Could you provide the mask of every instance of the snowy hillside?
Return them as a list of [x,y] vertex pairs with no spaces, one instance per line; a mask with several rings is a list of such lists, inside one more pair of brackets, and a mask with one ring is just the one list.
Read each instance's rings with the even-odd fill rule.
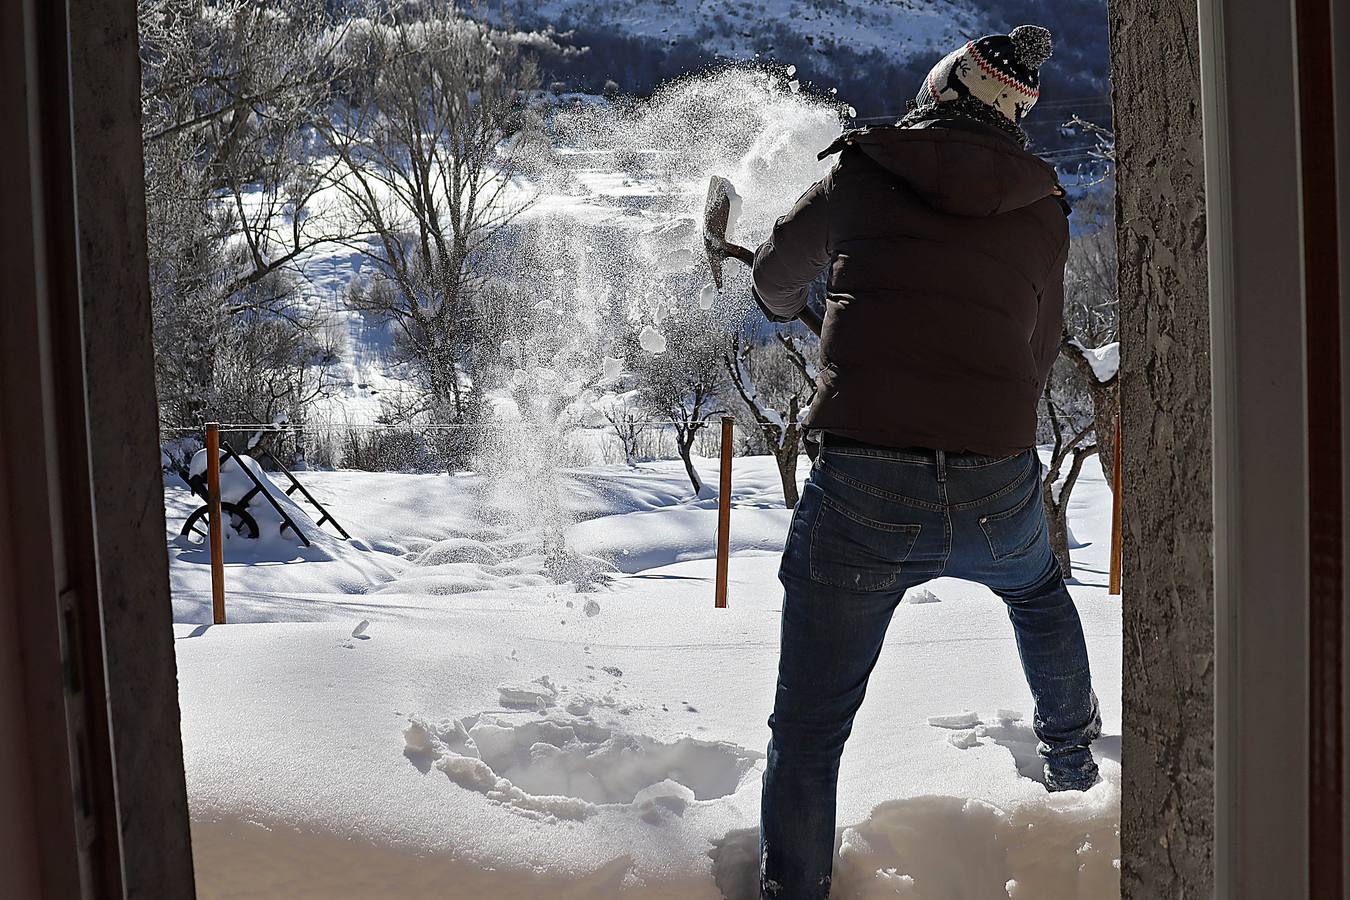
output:
[[732,4],[719,0],[491,0],[485,6],[489,18],[532,29],[550,29],[572,53],[542,59],[544,71],[571,90],[599,91],[611,79],[625,93],[644,96],[663,82],[726,60],[752,60],[799,68],[803,82],[822,92],[832,88],[864,117],[893,117],[902,113],[924,75],[937,59],[964,41],[1031,22],[1049,27],[1055,36],[1055,54],[1042,70],[1043,107],[1029,118],[1028,127],[1039,147],[1061,149],[1083,143],[1080,138],[1059,133],[1059,125],[1075,113],[1097,122],[1110,122],[1107,21],[1105,0],[762,0]]
[[[185,756],[199,897],[365,898],[387,897],[737,900],[754,896],[758,803],[778,647],[777,555],[789,522],[770,459],[736,461],[729,610],[712,607],[713,501],[692,499],[679,462],[563,472],[559,489],[573,517],[567,542],[612,574],[588,588],[548,575],[534,544],[503,523],[491,485],[479,476],[315,471],[301,476],[353,534],[353,541],[321,538],[308,552],[282,540],[227,545],[228,626],[211,626],[207,567],[201,549],[170,542]],[[986,589],[950,579],[936,580],[901,604],[842,764],[835,897],[848,900],[901,896],[969,900],[1115,898],[1119,893],[1120,604],[1104,592],[1111,503],[1096,462],[1089,462],[1070,511],[1080,582],[1069,585],[1084,623],[1107,735],[1095,745],[1105,780],[1086,794],[1048,795],[1041,782],[1029,720],[1032,708],[1003,604]],[[194,503],[172,483],[166,491],[171,531]]]
[[954,43],[976,26],[976,16],[969,3],[958,0],[763,0],[731,4],[721,0],[552,0],[500,0],[496,4],[522,24],[555,23],[561,28],[582,25],[622,29],[628,35],[668,41],[683,39],[696,42],[707,51],[732,59],[750,57],[760,50],[759,37],[765,33],[765,23],[779,23],[809,39],[817,51],[825,55],[840,47],[863,52],[874,50],[902,58],[919,51]]

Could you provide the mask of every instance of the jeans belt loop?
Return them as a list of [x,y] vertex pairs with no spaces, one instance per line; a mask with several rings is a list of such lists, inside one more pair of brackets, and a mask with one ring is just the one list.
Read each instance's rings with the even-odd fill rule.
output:
[[938,448],[935,452],[937,481],[944,484],[946,480],[946,456],[945,451]]

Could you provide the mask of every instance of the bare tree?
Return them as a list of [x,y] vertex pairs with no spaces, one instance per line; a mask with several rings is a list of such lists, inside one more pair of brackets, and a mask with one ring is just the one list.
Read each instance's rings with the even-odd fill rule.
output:
[[344,168],[336,182],[350,209],[374,238],[350,244],[377,264],[376,285],[356,295],[357,307],[395,325],[404,361],[425,392],[428,406],[461,421],[470,413],[463,368],[472,347],[476,320],[473,292],[485,276],[487,250],[526,205],[511,196],[512,179],[531,147],[538,127],[526,95],[539,84],[535,63],[511,36],[463,16],[450,0],[431,0],[401,8],[389,23],[375,23],[349,38],[367,64],[349,88],[351,102],[325,120],[320,127]]
[[[1071,495],[1086,459],[1098,451],[1098,445],[1084,443],[1092,433],[1091,424],[1067,415],[1056,405],[1048,384],[1044,396],[1045,411],[1053,434],[1049,465],[1042,483],[1043,499],[1047,515],[1051,548],[1058,560],[1065,578],[1072,578],[1072,564],[1069,549],[1067,513]],[[1067,461],[1068,471],[1063,470]]]
[[809,363],[801,336],[778,330],[768,342],[757,344],[742,334],[735,335],[723,357],[724,365],[735,393],[750,414],[778,467],[786,506],[793,509],[799,498],[796,475],[798,458],[802,450],[803,432],[800,421],[815,395],[814,367]]
[[317,141],[312,125],[334,99],[334,85],[346,81],[363,61],[344,52],[351,22],[334,19],[323,0],[202,2],[198,0],[140,0],[142,54],[145,74],[142,97],[148,176],[164,176],[164,167],[185,166],[199,169],[202,192],[192,199],[208,206],[221,240],[243,246],[247,252],[234,257],[217,290],[227,301],[273,272],[293,268],[309,250],[354,236],[340,212],[315,203],[319,195],[330,184],[336,163]]
[[1089,224],[1072,240],[1065,278],[1066,310],[1060,354],[1072,363],[1081,390],[1085,390],[1092,406],[1095,438],[1109,483],[1113,467],[1116,423],[1119,412],[1118,368],[1119,354],[1118,334],[1119,312],[1117,289],[1116,237],[1113,211],[1108,197],[1095,192],[1078,204],[1074,213]]
[[1113,490],[1112,474],[1115,461],[1115,445],[1119,411],[1118,343],[1113,341],[1098,347],[1088,347],[1066,330],[1061,345],[1061,355],[1072,362],[1081,383],[1085,386],[1090,399],[1093,416],[1093,432],[1098,445],[1103,469],[1108,484]]
[[650,427],[645,410],[641,406],[635,391],[631,391],[610,398],[600,406],[601,413],[609,424],[619,441],[624,455],[625,465],[632,466],[640,461],[642,442]]
[[651,416],[670,422],[675,431],[676,447],[696,495],[702,491],[703,484],[692,460],[692,448],[699,434],[724,408],[721,393],[725,380],[722,357],[726,350],[725,334],[711,315],[680,307],[663,323],[663,332],[667,340],[667,351],[659,356],[634,355],[640,362],[634,367],[642,404]]
[[1060,349],[1061,362],[1054,367],[1045,391],[1043,435],[1051,439],[1050,463],[1043,482],[1043,496],[1052,547],[1067,577],[1072,573],[1068,542],[1067,512],[1071,494],[1087,458],[1096,453],[1110,486],[1119,408],[1118,360],[1120,347],[1115,341],[1118,319],[1115,285],[1114,231],[1109,214],[1100,204],[1088,203],[1079,207],[1089,220],[1096,219],[1098,226],[1075,236],[1066,270],[1066,310]]
[[1070,119],[1062,124],[1061,128],[1079,133],[1093,141],[1093,146],[1087,151],[1090,158],[1106,164],[1099,180],[1110,178],[1114,170],[1116,155],[1116,138],[1112,128],[1098,124],[1083,118],[1077,114],[1073,114]]
[[[297,407],[313,400],[308,376],[303,385],[294,378],[294,362],[313,351],[307,333],[317,325],[305,305],[296,303],[304,255],[326,243],[352,236],[345,224],[315,203],[331,176],[332,164],[315,145],[311,121],[331,100],[333,83],[342,77],[346,66],[339,52],[347,27],[330,15],[323,0],[280,0],[266,4],[252,0],[139,0],[143,83],[142,96],[150,271],[162,416],[167,425],[189,425],[206,416],[258,405]],[[281,374],[269,373],[265,360],[281,360]]]
[[[1067,577],[1072,573],[1068,542],[1067,513],[1070,497],[1087,458],[1096,453],[1110,486],[1119,407],[1118,371],[1118,311],[1114,217],[1108,180],[1095,182],[1074,207],[1078,227],[1071,244],[1065,274],[1065,321],[1060,348],[1061,363],[1055,365],[1045,391],[1043,435],[1051,440],[1050,463],[1043,482],[1043,496],[1052,547]],[[1080,126],[1098,138],[1102,160],[1110,162],[1110,132],[1079,121]]]

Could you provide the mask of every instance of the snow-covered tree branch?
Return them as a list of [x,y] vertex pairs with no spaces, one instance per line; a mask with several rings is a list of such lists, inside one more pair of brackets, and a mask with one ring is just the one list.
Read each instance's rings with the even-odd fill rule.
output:
[[779,332],[767,343],[756,343],[744,334],[736,334],[722,359],[734,392],[750,415],[769,451],[776,460],[782,483],[785,505],[792,509],[800,498],[796,475],[798,458],[802,450],[803,431],[801,421],[815,394],[816,385],[799,336]]

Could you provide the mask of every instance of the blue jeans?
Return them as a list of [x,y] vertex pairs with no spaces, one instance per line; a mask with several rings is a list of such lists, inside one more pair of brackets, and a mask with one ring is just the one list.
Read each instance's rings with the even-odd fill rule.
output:
[[828,897],[834,852],[836,788],[840,757],[893,613],[906,590],[941,575],[983,583],[1005,600],[1026,678],[1035,702],[1034,723],[1050,789],[1085,789],[1098,779],[1090,748],[1101,727],[1080,620],[1049,544],[1041,492],[1040,463],[1033,450],[1002,458],[831,444],[828,435],[793,517],[780,572],[786,594],[782,613],[780,665],[763,788],[761,828],[761,896],[778,900]]

